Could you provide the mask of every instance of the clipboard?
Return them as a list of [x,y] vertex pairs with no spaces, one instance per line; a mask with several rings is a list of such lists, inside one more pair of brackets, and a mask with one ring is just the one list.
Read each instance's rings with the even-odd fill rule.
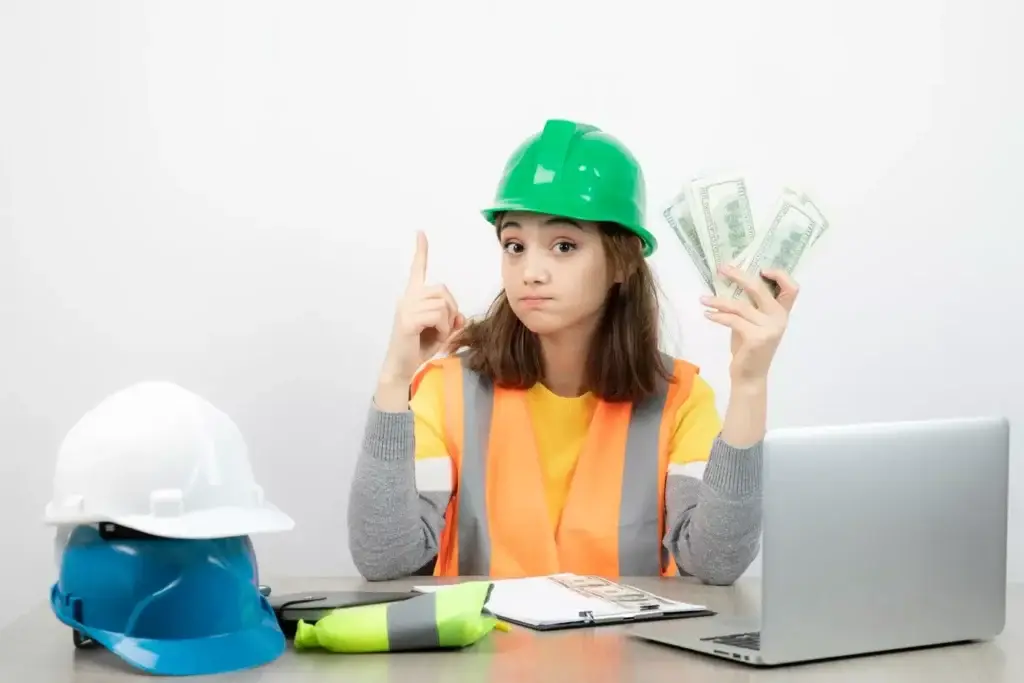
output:
[[619,625],[625,625],[650,621],[677,619],[684,619],[696,617],[715,616],[717,612],[704,608],[685,612],[670,612],[654,611],[643,614],[613,617],[598,619],[588,612],[580,612],[577,619],[571,621],[557,622],[532,623],[495,615],[508,623],[538,631],[551,631]]
[[[665,598],[632,586],[617,583],[601,577],[570,574],[566,573],[547,576],[497,580],[489,582],[493,587],[486,605],[487,611],[503,621],[537,631],[545,631],[618,625],[661,620],[714,616],[715,612],[702,605],[695,605]],[[414,587],[417,592],[429,592],[444,589],[443,585]]]

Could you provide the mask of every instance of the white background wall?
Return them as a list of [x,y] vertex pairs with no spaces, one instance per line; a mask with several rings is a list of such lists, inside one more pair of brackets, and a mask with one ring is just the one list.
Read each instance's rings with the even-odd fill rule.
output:
[[[1024,177],[1024,101],[1020,85],[1022,5],[1011,0],[860,3],[652,2],[379,3],[241,2],[53,2],[2,0],[0,6],[0,450],[2,454],[0,622],[45,599],[53,574],[49,531],[40,524],[58,442],[82,413],[113,391],[144,378],[168,378],[208,398],[239,422],[268,495],[298,521],[293,533],[257,539],[265,573],[354,574],[344,533],[347,487],[392,315],[419,227],[430,234],[430,277],[447,283],[468,312],[480,312],[496,291],[499,250],[477,211],[488,200],[508,152],[550,116],[595,122],[626,141],[646,167],[653,226],[663,244],[653,260],[669,298],[674,349],[700,364],[726,404],[728,337],[701,317],[696,275],[655,213],[685,179],[708,170],[738,169],[748,175],[756,208],[766,212],[781,183],[797,182],[818,193],[834,226],[830,242],[802,277],[804,290],[772,377],[771,426],[1001,413],[1024,427],[1021,309],[1021,182]],[[1013,443],[1010,578],[1024,580],[1024,482],[1017,442]]]

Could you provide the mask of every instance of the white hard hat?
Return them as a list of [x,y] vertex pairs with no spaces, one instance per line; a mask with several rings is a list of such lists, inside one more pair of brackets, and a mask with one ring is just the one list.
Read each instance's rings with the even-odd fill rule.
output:
[[146,533],[173,538],[219,538],[293,529],[293,519],[264,499],[264,492],[254,479],[245,442],[234,421],[204,399],[170,382],[142,382],[113,394],[83,416],[65,437],[58,454],[51,501],[45,508],[45,522],[51,525],[72,525],[111,522]]

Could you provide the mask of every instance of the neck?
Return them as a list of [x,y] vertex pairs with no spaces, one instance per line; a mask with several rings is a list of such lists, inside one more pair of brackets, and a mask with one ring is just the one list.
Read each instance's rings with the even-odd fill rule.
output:
[[544,374],[543,384],[553,393],[559,396],[570,397],[581,396],[586,390],[585,381],[585,371],[594,324],[561,331],[557,333],[540,337],[540,343]]

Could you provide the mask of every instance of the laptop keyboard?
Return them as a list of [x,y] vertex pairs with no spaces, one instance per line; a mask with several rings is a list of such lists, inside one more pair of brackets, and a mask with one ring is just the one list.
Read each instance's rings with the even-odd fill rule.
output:
[[759,650],[760,644],[760,632],[749,632],[708,638],[702,639],[713,642],[753,650]]

